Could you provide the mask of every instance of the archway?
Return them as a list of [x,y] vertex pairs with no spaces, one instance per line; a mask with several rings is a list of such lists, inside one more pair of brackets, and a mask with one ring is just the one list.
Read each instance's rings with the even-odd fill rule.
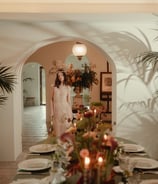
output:
[[[19,59],[19,63],[18,67],[19,73],[18,71],[20,79],[22,75],[22,69],[24,65],[24,63],[28,63],[32,61],[36,61],[37,62],[45,68],[46,74],[46,79],[48,83],[46,83],[46,88],[49,90],[52,82],[52,78],[50,81],[49,70],[52,66],[52,63],[54,59],[59,60],[64,60],[63,58],[66,58],[71,52],[72,45],[76,39],[72,38],[60,38],[60,39],[53,41],[55,40],[46,40],[36,45],[31,49],[27,52],[26,51],[24,56]],[[90,51],[88,56],[93,63],[95,63],[96,61],[97,67],[101,62],[97,63],[97,62],[102,60],[102,64],[100,66],[104,72],[106,67],[106,63],[107,59],[110,64],[111,64],[111,68],[113,72],[112,77],[113,82],[112,85],[112,92],[113,90],[112,97],[113,101],[112,102],[112,123],[116,121],[116,85],[115,87],[116,81],[116,70],[112,60],[100,46],[88,41],[84,40],[81,41],[84,41]],[[50,112],[49,104],[50,96],[50,92],[51,91],[47,90],[47,94],[46,101],[48,102],[46,106],[46,124],[48,124],[49,126],[50,116],[49,118]],[[55,57],[52,57],[52,52],[50,52],[50,48],[51,46],[56,47],[56,49],[52,51],[57,54]],[[94,89],[94,94],[100,95],[100,89],[94,86],[93,91]],[[45,59],[40,56],[44,53],[42,52],[47,50],[49,53]],[[17,88],[19,95],[22,94],[21,89],[21,85]],[[62,45],[61,49],[63,49],[67,52],[63,52],[62,58],[61,56],[62,51],[57,49]],[[96,59],[96,52],[98,53],[99,51],[100,57]],[[98,76],[99,78],[100,74],[100,69],[97,68]],[[21,115],[18,116],[18,120],[22,119]],[[37,57],[36,53],[41,53],[41,55]],[[18,137],[17,139],[19,140],[22,138]],[[67,45],[66,49],[65,50],[65,45]],[[48,65],[48,69],[46,66],[44,65]],[[42,61],[42,59],[44,64],[43,66]],[[22,110],[23,108],[18,107]],[[18,136],[21,134],[17,135]]]
[[[62,67],[65,62],[67,58],[72,52],[72,45],[74,44],[74,40],[66,40],[61,41],[57,42],[45,45],[46,46],[41,47],[32,54],[27,60],[28,63],[34,61],[35,61],[41,64],[45,68],[46,72],[46,91],[47,91],[46,95],[46,99],[47,103],[46,104],[46,121],[48,129],[50,127],[51,119],[50,107],[51,91],[51,86],[53,85],[55,77],[55,73],[58,67]],[[100,76],[102,72],[107,72],[112,71],[114,67],[112,66],[111,65],[111,61],[109,58],[102,49],[92,43],[85,41],[87,40],[81,41],[86,44],[88,51],[87,57],[91,64],[96,65],[95,70],[96,71],[98,80],[100,81]],[[91,97],[91,101],[103,101],[104,104],[106,104],[106,102],[104,102],[105,99],[101,99],[100,96],[100,83],[99,81],[98,85],[93,85],[92,90],[90,93]],[[114,93],[106,98],[107,99],[111,99],[110,105],[113,103],[112,99],[115,99],[114,94],[115,96],[115,91]],[[115,87],[114,83],[113,81],[111,88],[112,86],[112,92]],[[116,106],[111,105],[109,106],[113,108],[116,108]],[[116,120],[114,119],[113,118],[112,122]],[[110,118],[114,117],[112,113],[112,117],[110,117]],[[112,77],[113,80],[113,74],[111,77]],[[113,112],[113,110],[109,111]],[[75,61],[78,62],[80,61]],[[51,75],[50,73],[51,70]],[[115,71],[114,74],[115,76]]]

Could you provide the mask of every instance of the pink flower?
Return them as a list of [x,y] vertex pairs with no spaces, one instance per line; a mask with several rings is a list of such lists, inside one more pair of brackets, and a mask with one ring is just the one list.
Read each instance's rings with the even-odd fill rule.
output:
[[116,149],[118,147],[118,143],[117,142],[112,136],[108,136],[108,139],[106,143],[107,146],[111,147],[111,149],[112,151]]
[[83,158],[87,157],[88,155],[89,157],[89,153],[88,149],[82,149],[80,152],[80,156]]
[[83,134],[83,137],[86,138],[91,137],[95,140],[98,140],[97,133],[98,132],[91,131],[89,132],[87,132]]
[[66,132],[62,134],[60,138],[62,140],[60,141],[67,142],[72,142],[73,144],[74,140],[74,134],[73,134],[70,132]]

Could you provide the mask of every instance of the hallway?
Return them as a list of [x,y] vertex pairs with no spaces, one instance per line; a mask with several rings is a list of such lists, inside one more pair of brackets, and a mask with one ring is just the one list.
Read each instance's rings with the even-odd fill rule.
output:
[[22,152],[17,159],[17,161],[15,162],[0,162],[0,184],[9,184],[9,183],[15,175],[17,167],[17,163],[22,159],[23,159],[28,151],[29,147],[46,138],[47,138],[48,133],[47,135],[46,120],[46,111],[45,106],[34,106],[30,107],[25,107],[24,110],[23,120],[22,131]]
[[23,126],[22,139],[22,148],[23,152],[28,152],[29,147],[46,138],[47,138],[47,134],[46,119],[46,110],[45,106],[33,106],[31,107],[25,107],[24,110]]

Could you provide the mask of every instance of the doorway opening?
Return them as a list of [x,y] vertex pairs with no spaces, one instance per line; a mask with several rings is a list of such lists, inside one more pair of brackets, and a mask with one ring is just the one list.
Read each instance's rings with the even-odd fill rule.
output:
[[40,64],[36,63],[32,62],[34,63],[26,63],[23,67],[22,77],[23,85],[23,99],[24,103],[23,116],[22,139],[22,148],[25,152],[29,150],[29,147],[47,138],[48,134],[46,124],[46,102],[45,83],[46,85],[45,78],[45,70]]
[[40,68],[40,74],[39,79],[40,77],[40,105],[46,105],[46,88],[45,85],[46,87],[46,83],[45,80],[46,80],[45,77],[45,70],[41,65]]

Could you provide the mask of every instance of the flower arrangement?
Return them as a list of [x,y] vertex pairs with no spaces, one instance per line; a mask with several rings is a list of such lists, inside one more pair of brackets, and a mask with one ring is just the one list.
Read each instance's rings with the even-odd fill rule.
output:
[[95,116],[94,111],[90,110],[84,112],[82,120],[79,120],[75,125],[73,130],[73,134],[69,131],[61,136],[61,140],[71,142],[72,147],[71,148],[69,152],[70,157],[71,155],[71,160],[69,165],[67,169],[68,169],[68,174],[73,175],[77,172],[84,173],[86,170],[86,176],[83,174],[78,183],[84,183],[83,179],[89,180],[89,183],[104,183],[110,179],[113,176],[112,167],[114,163],[117,158],[118,149],[119,147],[117,142],[111,134],[111,127],[108,126],[99,121],[99,119]]
[[96,77],[97,73],[91,69],[93,68],[91,67],[86,64],[84,65],[82,70],[77,69],[73,69],[73,65],[71,64],[68,69],[67,72],[67,79],[68,85],[76,87],[78,86],[79,87],[82,89],[85,88],[91,88],[93,84],[98,84],[98,79]]

